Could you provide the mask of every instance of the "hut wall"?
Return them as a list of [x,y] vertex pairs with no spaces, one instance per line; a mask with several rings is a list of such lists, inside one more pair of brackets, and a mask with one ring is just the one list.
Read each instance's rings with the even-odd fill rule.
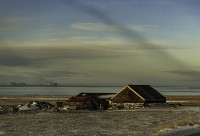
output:
[[142,99],[136,94],[128,88],[126,88],[118,94],[113,98],[112,98],[111,102],[112,100],[112,103],[144,103],[144,100]]

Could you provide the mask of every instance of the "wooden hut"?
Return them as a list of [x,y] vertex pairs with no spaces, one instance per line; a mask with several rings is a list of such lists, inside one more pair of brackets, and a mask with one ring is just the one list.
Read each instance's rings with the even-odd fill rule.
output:
[[106,95],[109,99],[110,98],[117,93],[95,93],[87,92],[83,92],[77,95],[78,97],[83,96],[89,96],[95,98],[96,96],[96,98],[104,96],[106,97]]
[[76,97],[72,97],[70,98],[66,101],[65,106],[69,107],[67,108],[70,109],[95,109],[95,107],[96,103],[94,99],[91,98],[93,97],[87,96],[74,96]]
[[91,97],[95,102],[97,111],[98,110],[105,110],[109,108],[110,104],[109,101],[110,103],[110,98],[114,96],[116,93],[85,93],[83,92],[79,94],[75,97]]
[[116,108],[133,108],[139,106],[143,106],[152,103],[166,103],[166,98],[156,90],[152,87],[149,85],[128,85],[124,87],[124,88],[111,98],[111,102],[113,107]]

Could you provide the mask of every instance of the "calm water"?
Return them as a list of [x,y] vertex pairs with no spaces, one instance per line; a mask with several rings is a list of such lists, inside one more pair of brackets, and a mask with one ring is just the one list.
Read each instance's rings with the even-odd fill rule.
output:
[[[41,95],[76,95],[80,93],[81,92],[104,92],[115,93],[120,91],[123,87],[0,87],[0,94],[1,96],[5,96],[9,95],[12,96],[16,95],[20,96]],[[185,96],[200,95],[200,88],[194,89],[195,88],[181,87],[153,87],[156,88],[161,94],[166,95],[180,95]]]

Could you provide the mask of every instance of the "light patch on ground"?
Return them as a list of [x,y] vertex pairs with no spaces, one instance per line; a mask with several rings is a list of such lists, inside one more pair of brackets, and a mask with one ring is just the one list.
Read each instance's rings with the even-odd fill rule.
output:
[[171,128],[165,128],[157,132],[159,133],[163,133],[174,130]]
[[7,134],[3,131],[0,131],[0,135],[2,135]]
[[174,102],[179,103],[183,103],[186,102],[184,103],[189,102],[191,101],[187,101],[183,100],[185,101],[181,100],[173,100],[175,101],[170,100],[172,101],[167,101],[167,103],[176,103]]
[[162,129],[159,131],[158,131],[157,135],[167,135],[168,136],[178,134],[187,132],[189,135],[191,133],[192,135],[192,132],[195,132],[193,131],[199,129],[200,125],[198,124],[196,124],[192,126],[189,125],[185,126],[179,126],[175,128],[166,128]]

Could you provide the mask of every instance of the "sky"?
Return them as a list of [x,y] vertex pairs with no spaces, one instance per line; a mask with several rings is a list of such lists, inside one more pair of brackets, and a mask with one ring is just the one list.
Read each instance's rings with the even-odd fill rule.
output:
[[99,0],[4,0],[0,0],[0,83],[19,82],[24,82],[30,84],[39,84],[48,81],[54,82],[65,85],[96,85],[107,86],[133,84],[149,84],[155,86],[191,86],[200,87],[200,64],[199,60],[200,56],[200,36],[200,17],[199,0]]

